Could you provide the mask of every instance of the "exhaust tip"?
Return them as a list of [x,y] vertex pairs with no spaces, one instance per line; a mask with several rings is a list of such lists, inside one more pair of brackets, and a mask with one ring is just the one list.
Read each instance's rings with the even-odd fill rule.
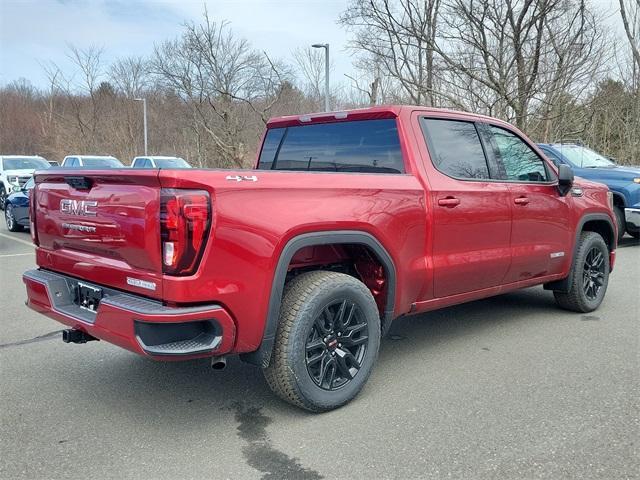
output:
[[223,370],[226,366],[226,357],[213,357],[211,363],[211,368],[215,370]]

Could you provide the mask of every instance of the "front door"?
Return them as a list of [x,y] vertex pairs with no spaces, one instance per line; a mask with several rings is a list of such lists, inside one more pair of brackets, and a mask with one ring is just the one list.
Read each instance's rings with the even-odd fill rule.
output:
[[571,196],[560,197],[557,187],[557,180],[553,171],[531,146],[514,132],[497,126],[490,126],[494,149],[502,166],[505,179],[508,183],[513,210],[511,245],[512,262],[504,283],[509,283],[562,272],[567,262],[571,261],[572,253],[567,247],[573,244],[571,225]]

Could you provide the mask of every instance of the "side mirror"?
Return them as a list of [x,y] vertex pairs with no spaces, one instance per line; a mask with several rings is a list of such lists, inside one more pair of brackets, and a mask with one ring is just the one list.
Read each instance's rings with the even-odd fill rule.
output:
[[558,190],[561,196],[565,196],[569,192],[573,185],[574,179],[574,174],[572,169],[569,165],[561,164],[558,168]]

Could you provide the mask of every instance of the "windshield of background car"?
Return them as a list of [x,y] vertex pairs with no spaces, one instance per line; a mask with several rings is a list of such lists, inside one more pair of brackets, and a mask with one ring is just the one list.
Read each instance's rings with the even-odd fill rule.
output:
[[34,188],[35,184],[34,178],[32,176],[25,184],[23,188],[26,190],[29,190]]
[[92,157],[82,157],[83,166],[88,167],[95,167],[118,168],[123,167],[123,164],[118,160],[114,158]]
[[584,168],[612,167],[616,164],[603,156],[585,147],[574,145],[562,145],[554,147],[562,153],[574,166]]
[[154,160],[157,167],[162,168],[192,168],[185,160],[181,158],[159,159],[154,159]]
[[29,157],[16,157],[12,158],[3,158],[3,166],[4,170],[10,170],[33,169],[47,168],[50,166],[48,162],[42,159]]

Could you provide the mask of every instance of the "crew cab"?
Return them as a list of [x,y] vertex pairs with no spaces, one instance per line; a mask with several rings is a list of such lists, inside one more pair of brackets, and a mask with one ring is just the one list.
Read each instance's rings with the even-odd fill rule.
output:
[[556,167],[517,128],[494,118],[453,111],[409,106],[391,106],[348,111],[281,117],[269,120],[254,170],[193,169],[187,177],[182,170],[160,169],[61,170],[37,171],[31,199],[31,228],[39,268],[24,273],[29,307],[69,326],[62,339],[75,344],[100,339],[157,360],[173,361],[207,357],[219,368],[230,353],[263,368],[268,385],[283,399],[309,411],[326,411],[346,404],[363,388],[377,358],[380,341],[395,319],[536,285],[552,290],[559,307],[578,312],[592,312],[602,303],[614,264],[617,234],[610,192],[604,185],[574,178],[569,166]]
[[571,166],[577,176],[593,181],[605,184],[611,191],[613,196],[614,210],[618,226],[618,242],[622,239],[625,231],[635,238],[640,238],[640,166],[624,166],[618,165],[610,159],[582,145],[567,143],[555,143],[551,144],[538,144],[541,149],[556,165],[565,164]]

